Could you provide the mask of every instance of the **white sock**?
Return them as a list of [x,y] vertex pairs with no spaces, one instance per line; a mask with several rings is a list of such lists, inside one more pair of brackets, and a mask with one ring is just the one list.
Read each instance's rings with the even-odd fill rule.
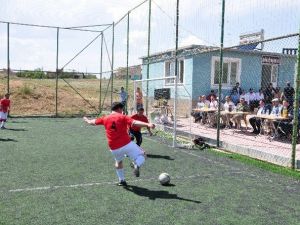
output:
[[3,120],[1,123],[1,127],[3,127],[5,123]]
[[116,172],[119,179],[119,181],[124,181],[125,179],[124,173],[124,169],[123,168],[121,169],[116,169]]
[[136,158],[135,163],[138,167],[142,167],[141,166],[145,161],[145,157],[142,155],[140,155]]

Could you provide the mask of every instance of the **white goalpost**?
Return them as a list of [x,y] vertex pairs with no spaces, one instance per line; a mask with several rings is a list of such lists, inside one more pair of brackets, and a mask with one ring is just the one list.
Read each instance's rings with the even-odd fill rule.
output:
[[[138,86],[142,92],[143,96],[143,107],[148,117],[152,122],[156,124],[157,128],[172,135],[172,147],[182,146],[177,143],[177,120],[183,116],[178,115],[178,109],[185,112],[186,117],[192,110],[192,97],[185,86],[182,83],[178,88],[178,82],[176,76],[170,76],[168,77],[162,77],[146,79],[136,80],[134,81],[133,100],[132,107],[131,109],[134,114],[137,110],[137,106],[136,91]],[[189,116],[189,120],[187,124],[187,134],[191,141],[191,119]],[[184,96],[184,100],[180,99]],[[181,103],[185,101],[185,104]]]

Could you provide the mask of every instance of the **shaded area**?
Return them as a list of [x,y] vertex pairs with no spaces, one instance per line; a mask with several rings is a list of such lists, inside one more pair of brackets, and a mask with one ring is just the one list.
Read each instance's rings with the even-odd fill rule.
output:
[[171,156],[165,155],[152,154],[148,154],[147,152],[147,158],[163,159],[170,160],[174,160],[176,159],[169,157]]
[[[196,203],[201,203],[200,201],[189,199],[184,198],[180,197],[176,194],[172,194],[167,191],[158,190],[160,191],[152,190],[150,190],[146,188],[130,185],[129,185],[126,187],[123,188],[133,193],[142,197],[146,197],[150,199],[150,200],[163,199],[174,199],[191,202]],[[174,185],[169,185],[172,186]]]
[[21,128],[6,128],[3,130],[17,131],[28,131],[28,130]]
[[0,138],[0,142],[19,142],[17,140],[9,138]]

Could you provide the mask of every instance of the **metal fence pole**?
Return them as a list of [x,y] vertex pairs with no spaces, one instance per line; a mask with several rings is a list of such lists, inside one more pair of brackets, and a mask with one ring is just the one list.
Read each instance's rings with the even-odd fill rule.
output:
[[173,147],[176,147],[176,137],[177,131],[176,133],[177,125],[177,99],[178,75],[178,58],[177,60],[178,54],[178,38],[179,32],[178,28],[179,22],[179,0],[177,0],[176,5],[176,28],[175,47],[175,79],[174,98],[174,110],[173,127],[174,131],[173,132]]
[[[129,71],[129,37],[130,21],[130,10],[127,15],[127,49],[126,64],[127,64],[126,71],[126,91],[128,95],[128,87]],[[128,114],[128,101],[126,101],[125,110],[126,114]],[[134,92],[135,94],[135,89]]]
[[[292,148],[291,161],[291,165],[292,169],[293,169],[297,168],[296,161],[296,147],[298,136],[298,128],[299,120],[298,122],[299,108],[299,101],[300,81],[300,34],[298,37],[298,48],[297,67],[297,72],[295,75],[295,80],[294,84],[295,88],[294,109],[294,116],[293,121],[294,119],[292,142]],[[299,35],[300,33],[300,28],[299,30]]]
[[220,120],[221,102],[221,96],[222,86],[223,68],[223,54],[224,36],[224,26],[225,8],[225,0],[222,0],[222,7],[221,30],[220,49],[220,63],[219,70],[219,74],[218,97],[218,106],[217,125],[217,147],[220,147]]
[[[147,58],[147,78],[148,80],[149,78],[149,74],[150,70],[149,66],[150,62],[149,57],[150,59],[150,52],[151,36],[151,6],[152,0],[149,0],[148,18],[148,35]],[[149,100],[148,102],[149,90],[149,84],[147,79],[146,83],[146,115],[148,115],[148,108]]]
[[100,74],[99,89],[100,89],[99,92],[99,111],[101,114],[102,110],[101,100],[102,98],[102,80],[103,64],[103,31],[101,37],[100,52]]
[[7,23],[7,93],[10,93],[10,23]]
[[58,63],[59,51],[59,28],[57,28],[57,38],[56,42],[57,40],[56,51],[56,87],[55,85],[56,90],[55,103],[55,115],[57,118],[58,114],[58,82],[59,70],[58,65],[59,67]]
[[113,21],[112,28],[112,53],[111,58],[112,56],[111,65],[111,104],[112,106],[113,98],[113,80],[114,70],[113,72],[114,68],[114,34],[115,24]]

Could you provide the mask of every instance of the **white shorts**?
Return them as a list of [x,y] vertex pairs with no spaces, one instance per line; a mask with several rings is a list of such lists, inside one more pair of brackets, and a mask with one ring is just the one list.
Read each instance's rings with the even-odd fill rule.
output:
[[0,112],[0,121],[6,121],[7,119],[7,117],[8,113],[6,112]]
[[115,150],[110,150],[114,157],[117,162],[123,161],[122,160],[126,157],[124,156],[128,156],[132,161],[135,161],[140,155],[144,155],[144,151],[134,142],[131,141],[131,142],[124,146]]

